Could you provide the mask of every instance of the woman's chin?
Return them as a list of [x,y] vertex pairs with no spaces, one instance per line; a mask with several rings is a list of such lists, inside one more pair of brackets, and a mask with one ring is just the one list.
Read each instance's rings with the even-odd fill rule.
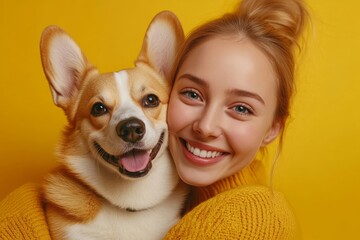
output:
[[193,168],[189,168],[178,166],[177,165],[178,173],[179,175],[183,182],[184,182],[189,185],[197,187],[204,187],[210,185],[218,180],[217,176],[212,173],[210,173],[202,171],[198,171]]

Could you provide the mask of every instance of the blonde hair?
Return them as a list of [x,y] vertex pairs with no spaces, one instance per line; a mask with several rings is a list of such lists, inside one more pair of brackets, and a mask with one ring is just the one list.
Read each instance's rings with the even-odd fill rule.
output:
[[294,75],[295,66],[294,55],[295,47],[301,48],[298,40],[304,28],[308,15],[304,2],[300,0],[243,0],[234,12],[226,14],[221,17],[206,23],[194,30],[187,38],[179,52],[176,60],[172,74],[172,79],[174,81],[181,66],[192,49],[209,39],[215,37],[229,37],[240,38],[245,37],[249,39],[265,53],[271,63],[278,80],[277,97],[277,106],[275,114],[275,119],[281,123],[282,129],[280,136],[279,144],[281,149],[282,144],[285,124],[289,114],[290,102],[295,90]]

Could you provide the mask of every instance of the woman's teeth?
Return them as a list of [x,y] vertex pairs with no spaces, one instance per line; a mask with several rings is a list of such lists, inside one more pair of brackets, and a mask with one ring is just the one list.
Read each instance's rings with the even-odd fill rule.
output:
[[214,158],[221,155],[222,154],[221,152],[213,151],[201,150],[198,148],[192,146],[188,143],[186,141],[186,146],[188,150],[189,151],[196,156],[198,156],[202,158]]

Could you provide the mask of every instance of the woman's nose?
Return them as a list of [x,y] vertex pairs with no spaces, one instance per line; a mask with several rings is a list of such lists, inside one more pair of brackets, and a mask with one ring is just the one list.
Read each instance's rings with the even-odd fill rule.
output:
[[222,133],[222,129],[220,125],[221,121],[221,112],[214,108],[206,108],[208,109],[204,109],[204,111],[202,115],[193,123],[193,130],[198,134],[205,138],[210,137],[215,137],[213,138],[220,136]]

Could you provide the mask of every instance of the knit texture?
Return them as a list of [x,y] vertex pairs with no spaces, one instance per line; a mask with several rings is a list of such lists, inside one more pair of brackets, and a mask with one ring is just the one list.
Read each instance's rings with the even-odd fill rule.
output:
[[0,202],[0,240],[19,240],[23,239],[30,240],[49,240],[50,237],[41,203],[37,185],[33,184],[26,184],[11,193]]
[[184,207],[184,212],[186,213],[193,209],[196,206],[210,198],[215,196],[220,193],[224,191],[242,186],[253,185],[264,185],[266,181],[266,177],[265,168],[262,162],[255,159],[251,164],[240,171],[238,173],[224,179],[222,179],[215,183],[209,186],[203,187],[191,187],[189,195]]
[[259,185],[263,182],[261,166],[254,163],[236,174],[206,187],[192,189],[186,205],[187,214],[168,232],[164,239],[169,240],[179,239],[194,240],[228,239],[255,240],[290,240],[298,238],[297,227],[294,215],[284,197],[281,193],[275,192],[269,188]]
[[279,193],[273,192],[268,188],[261,186],[248,186],[246,187],[241,187],[224,192],[204,202],[196,207],[182,218],[168,233],[165,239],[209,240],[210,239],[250,239],[258,240],[283,239],[296,239],[296,226],[294,217],[283,196]]

